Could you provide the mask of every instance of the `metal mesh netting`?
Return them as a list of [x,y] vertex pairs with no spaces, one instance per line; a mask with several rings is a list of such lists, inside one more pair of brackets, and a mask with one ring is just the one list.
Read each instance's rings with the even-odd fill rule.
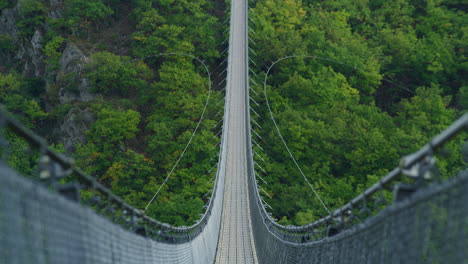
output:
[[[151,218],[113,194],[104,186],[75,166],[72,160],[49,148],[45,140],[36,135],[10,114],[0,104],[0,264],[23,263],[212,263],[215,257],[222,212],[226,161],[226,128],[223,122],[219,122],[223,130],[218,164],[210,170],[216,169],[213,189],[205,195],[211,194],[199,220],[191,226],[176,227]],[[23,178],[21,175],[29,175],[34,181]],[[19,171],[13,170],[11,166]]]
[[[212,263],[215,255],[220,225],[223,199],[226,158],[227,127],[223,125],[223,137],[220,162],[212,209],[207,211],[208,217],[196,229],[196,235],[192,236],[183,231],[175,235],[182,235],[180,241],[168,243],[143,237],[129,231],[122,225],[117,225],[89,208],[68,200],[40,185],[23,178],[0,161],[0,264],[49,263]],[[260,263],[461,263],[468,263],[468,170],[448,181],[420,189],[408,199],[398,202],[384,209],[377,215],[329,237],[321,230],[315,241],[301,240],[314,232],[314,224],[310,230],[297,227],[285,227],[273,222],[267,215],[259,196],[253,170],[252,147],[247,145],[249,178],[249,192],[251,215],[256,254]],[[246,109],[250,102],[247,88],[246,99]],[[247,144],[251,143],[249,128],[247,134]],[[247,110],[246,127],[250,126]],[[226,110],[224,121],[228,123]],[[329,223],[325,221],[322,225],[326,227]],[[245,47],[248,51],[248,40]],[[0,127],[3,125],[0,117]]]
[[[282,226],[265,209],[269,206],[260,195],[261,187],[255,173],[256,164],[253,158],[254,154],[252,147],[253,140],[250,134],[256,132],[251,128],[257,123],[250,117],[251,113],[247,110],[246,121],[249,128],[246,135],[248,144],[247,151],[250,203],[253,235],[259,263],[318,263],[322,264],[387,263],[397,264],[408,263],[455,263],[468,264],[468,169],[443,183],[437,182],[427,186],[427,180],[439,180],[439,174],[434,153],[457,134],[468,130],[468,114],[463,115],[449,127],[416,152],[406,156],[400,161],[400,165],[345,205],[317,221],[301,226]],[[394,191],[394,204],[389,205],[384,197],[390,195]],[[247,88],[246,103],[248,109],[250,103],[249,88]],[[283,138],[282,140],[292,159],[296,162]],[[275,122],[270,109],[270,118]],[[253,116],[255,111],[251,109]],[[266,87],[266,76],[264,86]]]
[[[260,263],[442,263],[468,263],[468,172],[466,168],[447,181],[440,183],[439,172],[436,165],[435,151],[456,135],[465,131],[468,126],[468,114],[465,114],[416,152],[406,156],[401,160],[400,165],[344,206],[331,212],[328,216],[303,226],[284,226],[278,223],[267,212],[260,196],[255,175],[251,148],[248,154],[249,158],[249,191],[251,195],[251,216],[257,254]],[[380,204],[379,200],[384,199],[383,194],[389,187],[394,193],[394,204],[387,206]],[[465,142],[462,153],[468,161],[468,142]],[[427,181],[431,180],[435,182],[428,186]],[[399,177],[402,173],[406,178]]]
[[[258,105],[249,95],[250,90],[248,86],[245,100],[247,107],[246,120],[248,129],[247,134],[247,153],[252,230],[259,263],[279,263],[362,264],[387,263],[398,264],[435,263],[439,264],[446,263],[468,264],[468,168],[443,183],[438,182],[440,174],[436,164],[437,151],[450,139],[468,129],[468,114],[466,113],[445,130],[416,152],[406,156],[400,161],[400,165],[345,205],[314,222],[301,226],[282,226],[265,208],[270,207],[261,197],[261,182],[268,184],[261,177],[257,177],[256,169],[264,170],[253,158],[255,154],[263,160],[252,148],[252,143],[262,149],[252,138],[252,132],[257,140],[263,140],[251,127],[261,128],[251,115],[259,117],[258,113],[249,106],[251,101]],[[307,55],[291,55],[279,59],[271,64],[264,75],[263,92],[272,121],[287,151],[306,182],[310,185],[282,136],[276,123],[266,95],[267,79],[270,69],[278,62],[286,58],[307,57]],[[386,198],[394,194],[394,204],[388,205]],[[464,145],[468,154],[468,140]],[[428,186],[428,181],[436,181]],[[467,140],[466,132],[462,137]],[[258,86],[252,78],[252,84]],[[465,152],[466,163],[468,156]],[[319,196],[317,202],[321,201]]]
[[[284,226],[278,223],[266,210],[267,205],[260,195],[260,187],[255,175],[251,134],[247,130],[249,187],[252,228],[259,263],[319,263],[323,264],[358,263],[457,263],[468,264],[468,170],[464,170],[449,180],[442,183],[437,181],[439,173],[436,164],[435,151],[441,148],[447,141],[468,128],[468,114],[465,114],[416,152],[406,156],[400,161],[400,165],[345,205],[316,221],[303,226]],[[394,204],[389,206],[384,197],[394,191]],[[465,159],[468,152],[468,141],[465,145]],[[427,186],[428,180],[436,181]],[[251,115],[247,112],[247,121]],[[245,100],[249,102],[248,94]]]
[[[36,184],[22,177],[2,163],[0,169],[0,263],[16,264],[37,263],[146,263],[209,263],[213,261],[219,229],[221,203],[215,203],[213,212],[203,232],[187,243],[173,244],[160,242],[134,234],[98,215],[90,209],[82,206],[46,189],[41,185]],[[222,193],[222,187],[217,191]]]
[[267,220],[260,213],[259,205],[252,199],[252,221],[257,253],[260,263],[364,263],[468,263],[468,169],[456,177],[442,184],[434,184],[427,188],[420,190],[409,199],[395,204],[383,210],[380,214],[337,235],[313,242],[305,243],[294,243],[285,241],[269,231],[266,224]]

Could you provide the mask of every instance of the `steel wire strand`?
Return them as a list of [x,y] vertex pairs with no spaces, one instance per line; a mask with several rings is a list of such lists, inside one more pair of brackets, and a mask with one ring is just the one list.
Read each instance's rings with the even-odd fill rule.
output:
[[[340,64],[349,68],[363,72],[365,72],[365,70],[359,67],[354,66],[348,64],[341,61],[331,59],[314,55],[305,54],[302,54],[298,55],[293,55],[287,56],[280,58],[274,62],[272,64],[268,70],[274,65],[279,62],[286,59],[295,58],[303,58],[316,59],[324,61],[332,62],[338,64]],[[382,76],[382,80],[402,90],[404,90],[413,94],[416,94],[416,92],[406,87],[399,85],[387,78],[383,77]]]
[[[200,125],[204,118],[207,108],[209,104],[212,90],[211,75],[207,65],[200,59],[192,55],[181,53],[166,53],[163,55],[174,55],[187,56],[192,58],[198,61],[202,64],[206,71],[208,76],[208,93],[207,98],[204,105],[202,113],[198,121],[196,126],[191,135],[188,142],[179,156],[176,162],[171,169],[169,173],[156,192],[146,206],[145,206],[144,210],[145,212],[153,202],[164,186],[172,175],[175,169],[182,159],[184,155],[191,143],[197,132]],[[159,56],[155,55],[144,57],[146,58]]]
[[[294,163],[297,168],[310,188],[321,203],[323,207],[327,210],[329,214],[331,213],[317,193],[301,169],[289,148],[280,131],[272,111],[268,98],[266,88],[266,84],[269,73],[274,66],[278,63],[284,60],[294,58],[306,58],[315,59],[337,63],[356,70],[364,71],[364,70],[355,66],[352,66],[341,61],[335,60],[314,55],[310,55],[304,54],[306,55],[293,55],[287,56],[280,58],[273,62],[267,70],[264,81],[263,86],[263,91],[268,110],[276,130],[282,142]],[[388,79],[384,77],[381,79],[401,89],[415,94],[415,92],[405,87],[399,85]]]
[[269,67],[266,73],[264,81],[264,88],[263,90],[266,104],[277,133],[286,149],[289,154],[290,157],[302,176],[307,184],[310,188],[325,210],[330,214],[331,214],[331,212],[325,204],[315,189],[307,178],[299,165],[296,160],[289,147],[283,137],[280,131],[276,121],[273,114],[268,98],[266,88],[268,75],[273,66],[280,61],[287,58],[283,58],[276,61]]
[[[141,57],[131,59],[127,62],[123,63],[124,64],[134,62],[140,60],[144,60],[150,58],[165,56],[183,56],[191,58],[197,60],[204,68],[207,74],[208,78],[208,95],[204,105],[202,113],[199,119],[195,128],[190,137],[188,142],[184,148],[181,154],[165,179],[144,209],[143,212],[145,212],[152,203],[159,193],[164,185],[165,185],[171,176],[177,166],[180,162],[191,143],[197,132],[200,125],[203,120],[208,106],[210,101],[212,90],[211,72],[210,72],[208,67],[204,61],[195,56],[191,54],[184,53],[178,52],[170,52],[164,53],[153,54]],[[95,75],[104,72],[115,67],[109,67],[97,72],[94,72],[85,77],[85,78],[91,75]]]
[[[211,74],[208,67],[204,62],[204,61],[193,55],[184,53],[174,52],[170,52],[168,53],[164,53],[154,54],[142,57],[130,59],[130,63],[139,60],[144,60],[150,58],[164,56],[183,56],[191,58],[197,60],[204,68],[207,74],[208,78],[208,93],[207,98],[204,105],[203,110],[195,128],[191,135],[188,142],[185,146],[182,152],[178,158],[176,162],[165,179],[151,199],[145,207],[143,211],[145,212],[160,192],[172,175],[175,169],[182,159],[198,131],[200,125],[203,120],[208,106],[210,101],[212,90]],[[97,73],[102,72],[111,68],[111,67],[103,70]]]

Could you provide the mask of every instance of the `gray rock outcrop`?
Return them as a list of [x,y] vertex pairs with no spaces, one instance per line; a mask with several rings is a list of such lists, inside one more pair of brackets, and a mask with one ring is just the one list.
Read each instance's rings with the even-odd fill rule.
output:
[[88,109],[81,110],[77,107],[74,107],[68,112],[65,118],[63,123],[60,127],[60,131],[62,135],[61,138],[63,140],[64,148],[70,152],[74,151],[76,144],[81,143],[86,143],[86,138],[85,133],[89,128],[90,124],[94,121],[94,114]]
[[63,17],[64,9],[64,5],[63,0],[49,0],[49,6],[48,13],[48,17],[52,19],[58,19]]
[[[44,61],[45,57],[42,51],[43,49],[43,32],[49,30],[49,26],[47,22],[43,25],[37,27],[31,39],[20,36],[17,24],[21,18],[20,17],[19,12],[21,5],[25,4],[22,0],[18,0],[16,6],[12,8],[8,8],[1,10],[0,19],[0,35],[7,36],[12,40],[14,46],[16,47],[15,54],[0,51],[0,65],[4,66],[10,62],[14,61],[20,61],[23,65],[23,72],[26,76],[33,77],[38,77],[43,76],[45,69],[45,65]],[[64,8],[63,0],[40,0],[48,9],[47,17],[51,19],[63,18]]]
[[[1,10],[0,17],[0,35],[4,38],[10,38],[13,46],[17,46],[19,38],[18,33],[18,29],[16,23],[18,15],[17,8],[8,8]],[[7,51],[0,49],[0,66],[4,67],[12,61],[12,57],[9,51]]]
[[[59,72],[57,76],[57,82],[62,84],[62,86],[59,90],[59,99],[61,103],[69,103],[75,101],[87,102],[92,100],[96,97],[89,92],[89,81],[82,76],[83,69],[86,62],[87,58],[79,48],[72,43],[68,43],[66,47],[60,60],[60,68]],[[73,80],[71,81],[64,80],[67,75],[74,75]],[[76,82],[70,85],[68,82]],[[69,87],[76,87],[72,89]]]
[[15,57],[17,59],[24,61],[24,65],[23,69],[24,73],[28,76],[40,77],[44,75],[45,65],[44,61],[45,57],[43,53],[43,45],[42,43],[43,37],[42,33],[38,30],[36,30],[30,42],[30,45],[24,45],[20,46],[19,50]]
[[15,42],[18,40],[18,29],[16,25],[18,14],[17,8],[6,8],[8,9],[4,9],[1,11],[0,20],[0,34],[3,35],[7,35],[11,37]]

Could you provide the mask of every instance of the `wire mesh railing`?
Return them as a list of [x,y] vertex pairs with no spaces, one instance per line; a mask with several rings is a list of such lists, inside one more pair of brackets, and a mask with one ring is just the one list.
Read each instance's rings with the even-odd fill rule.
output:
[[[6,164],[11,147],[5,137],[0,135],[0,154],[4,157],[0,164],[0,260],[12,263],[211,263],[215,253],[221,217],[226,157],[226,137],[228,128],[224,125],[214,190],[206,211],[197,223],[189,227],[176,227],[154,220],[113,194],[104,186],[75,166],[73,161],[52,150],[43,139],[33,133],[0,107],[0,132],[10,131],[27,142],[35,150],[31,151],[39,162],[32,170],[40,177],[41,186],[20,177]],[[468,113],[418,151],[403,158],[399,166],[379,181],[342,207],[332,211],[328,216],[304,226],[284,226],[276,222],[266,210],[267,205],[260,195],[261,189],[255,175],[251,133],[250,112],[246,111],[247,163],[248,168],[251,217],[257,256],[260,263],[467,263],[468,256],[468,170],[463,169],[455,176],[444,182],[435,181],[428,185],[429,180],[436,178],[436,163],[434,152],[457,134],[468,129]],[[80,192],[84,187],[92,193],[84,199]],[[247,110],[251,100],[247,86],[246,105]],[[57,196],[49,190],[62,194]],[[393,194],[393,202],[388,200]]]
[[[449,263],[465,263],[468,259],[468,254],[459,252],[468,245],[466,235],[454,245],[449,246],[459,233],[466,234],[468,207],[458,201],[467,199],[468,170],[460,168],[460,173],[444,183],[438,181],[438,171],[435,157],[436,151],[456,135],[468,129],[468,114],[464,115],[443,132],[434,138],[418,151],[403,158],[400,165],[369,188],[340,208],[331,211],[329,215],[311,223],[301,226],[285,226],[278,223],[266,209],[269,205],[264,201],[261,195],[262,189],[256,175],[255,170],[261,168],[254,160],[252,145],[256,144],[251,137],[251,133],[256,133],[252,126],[258,126],[248,113],[248,117],[250,130],[247,135],[249,144],[248,161],[251,199],[251,210],[255,241],[260,263],[346,263],[441,263],[440,259],[450,259]],[[399,243],[399,238],[417,246],[407,251]],[[429,246],[437,249],[437,254],[428,253]],[[441,228],[447,231],[446,237],[437,230]],[[401,222],[404,226],[393,225],[394,221]],[[250,102],[252,98],[246,97],[246,103]],[[447,214],[453,215],[450,219],[445,218]],[[437,236],[433,236],[433,232],[439,232]],[[365,241],[374,241],[374,245]],[[393,254],[400,254],[397,258]],[[434,227],[439,224],[443,227]],[[404,219],[401,215],[406,215]]]
[[[262,127],[254,120],[260,118],[259,104],[249,94],[245,98],[248,110],[247,117],[249,130],[247,131],[249,184],[251,216],[255,242],[259,263],[464,263],[468,261],[468,254],[465,249],[468,248],[468,206],[465,202],[468,198],[468,171],[465,164],[456,175],[450,175],[449,179],[442,181],[438,173],[436,158],[444,145],[456,135],[462,134],[463,140],[467,139],[463,132],[468,130],[468,114],[464,115],[444,131],[429,142],[418,151],[402,158],[399,166],[383,177],[379,181],[339,208],[334,210],[330,209],[329,214],[318,220],[302,226],[282,225],[266,209],[271,208],[261,196],[270,196],[262,187],[268,187],[268,183],[259,174],[267,175],[264,169],[255,161],[261,161],[263,157],[254,151],[262,149],[258,142],[263,140],[255,130]],[[272,63],[264,76],[264,97],[266,97],[266,79],[272,66],[283,59],[299,57],[304,57],[330,61],[329,59],[305,55],[295,55],[282,58]],[[253,86],[261,86],[261,76],[249,69],[253,76],[249,79]],[[251,92],[259,98],[261,93],[248,87],[246,91]],[[465,143],[465,158],[468,163],[468,143]],[[265,114],[275,122],[270,108]],[[250,60],[252,68],[258,68],[254,60]],[[249,52],[256,55],[253,49],[248,48]],[[247,20],[254,25],[255,21]],[[251,29],[251,34],[257,34]],[[459,136],[457,142],[461,141]]]
[[[50,148],[44,139],[36,135],[10,114],[2,107],[0,107],[0,129],[4,130],[7,129],[12,131],[16,135],[28,142],[32,149],[37,149],[39,154],[38,165],[38,173],[40,181],[45,185],[72,200],[91,206],[100,214],[108,218],[118,224],[125,226],[130,230],[142,235],[158,240],[176,243],[190,241],[202,231],[210,215],[213,208],[213,202],[215,195],[210,198],[203,215],[197,223],[188,227],[178,227],[160,222],[144,214],[142,210],[133,207],[115,195],[106,187],[100,183],[93,177],[85,173],[79,168],[75,166],[73,160],[66,157]],[[86,200],[81,200],[80,190],[88,188],[94,194]],[[5,155],[8,148],[8,141],[2,137],[2,151]],[[215,179],[215,187],[216,189],[218,179]],[[212,191],[215,194],[216,190]]]
[[[128,204],[95,179],[75,166],[73,160],[66,157],[50,148],[45,140],[35,134],[9,113],[0,104],[0,179],[0,243],[2,247],[0,258],[8,263],[30,263],[37,258],[44,258],[46,263],[117,263],[112,256],[119,255],[123,263],[142,263],[138,258],[153,263],[206,263],[214,260],[221,217],[224,182],[224,162],[218,162],[214,186],[201,218],[191,226],[172,226],[149,217],[144,212]],[[18,168],[21,174],[31,174],[32,182],[17,176],[18,172],[10,168],[27,164],[28,169],[24,170]],[[144,249],[131,252],[120,252],[117,244],[125,248],[137,245]],[[77,261],[68,262],[68,257],[61,256],[57,251],[65,252]],[[221,160],[226,155],[221,147],[218,156]],[[97,241],[102,246],[97,246],[89,241]],[[119,237],[128,239],[125,241],[116,241]],[[78,247],[84,251],[75,252]],[[152,251],[142,250],[153,247]],[[220,146],[224,146],[222,137]],[[102,230],[107,230],[105,235]]]

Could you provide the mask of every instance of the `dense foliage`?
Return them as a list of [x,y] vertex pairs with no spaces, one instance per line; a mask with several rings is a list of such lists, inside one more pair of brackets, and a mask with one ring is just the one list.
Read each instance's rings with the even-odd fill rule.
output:
[[[282,60],[272,68],[267,81],[267,95],[280,130],[303,171],[328,207],[332,209],[342,205],[395,167],[400,157],[417,149],[441,131],[466,109],[467,64],[466,5],[459,1],[337,1],[263,0],[255,3],[250,14],[253,20],[251,37],[256,45],[252,47],[256,54],[254,67],[259,76],[251,84],[259,95],[255,100],[261,106],[253,106],[259,116],[253,115],[260,126],[253,125],[260,137],[255,138],[261,147],[255,145],[256,160],[262,168],[256,170],[265,182],[258,180],[267,194],[262,193],[274,216],[285,224],[305,224],[327,214],[291,160],[277,133],[268,113],[262,85],[267,68],[280,57],[296,54],[310,55],[315,57],[299,57]],[[448,147],[450,154],[439,161],[442,175],[451,175],[462,163],[459,140]]]
[[[31,128],[52,142],[63,143],[63,124],[72,122],[74,127],[84,127],[84,141],[77,141],[72,147],[65,150],[63,145],[56,146],[58,150],[72,152],[78,166],[107,186],[117,195],[138,208],[144,208],[172,169],[192,135],[204,109],[211,88],[205,67],[192,57],[167,53],[176,53],[197,56],[213,67],[220,56],[217,47],[222,28],[215,14],[217,3],[209,0],[181,1],[142,0],[129,2],[114,0],[66,0],[61,10],[37,0],[25,0],[20,7],[17,25],[22,42],[28,45],[36,31],[44,33],[43,47],[45,74],[38,78],[12,73],[23,66],[19,63],[5,65],[10,73],[0,73],[0,102]],[[210,195],[215,170],[208,171],[215,166],[220,125],[216,126],[221,115],[215,116],[222,109],[222,104],[217,104],[221,95],[212,90],[205,115],[191,144],[167,183],[146,212],[161,221],[177,225],[191,225],[199,218]],[[24,152],[28,145],[7,131],[12,151],[8,153],[10,163],[24,174],[34,174],[37,170],[35,163],[37,153]],[[88,56],[78,71],[69,72],[64,67],[64,50],[72,43]],[[11,49],[11,37],[1,34],[0,43],[3,52]],[[63,100],[65,92],[70,98],[78,98],[83,91],[85,86],[91,96],[85,100]],[[15,6],[4,0],[0,5],[1,9]],[[62,15],[50,17],[47,12],[57,12]],[[121,48],[116,47],[116,40],[120,41]]]
[[[253,82],[255,109],[256,151],[257,172],[267,184],[260,180],[265,198],[274,217],[284,224],[303,224],[314,220],[326,213],[290,159],[277,134],[268,112],[262,86],[266,71],[273,61],[288,55],[301,54],[315,56],[289,58],[276,63],[268,76],[266,92],[280,130],[307,178],[330,208],[337,208],[396,166],[401,156],[415,150],[447,126],[468,107],[467,4],[460,0],[362,0],[332,0],[312,1],[290,0],[259,0],[251,4],[251,36]],[[18,9],[17,25],[19,41],[12,36],[0,34],[0,55],[10,59],[0,63],[0,102],[31,128],[45,137],[58,149],[74,156],[78,165],[132,205],[143,209],[177,162],[200,118],[208,93],[208,80],[204,67],[196,60],[181,54],[190,54],[202,59],[214,70],[222,59],[219,51],[226,49],[225,30],[219,21],[224,21],[224,0],[135,0],[67,0],[58,8],[47,1],[24,0]],[[161,221],[179,225],[191,225],[198,219],[209,196],[215,170],[210,170],[215,164],[220,125],[220,95],[212,94],[206,115],[191,145],[147,213]],[[25,174],[35,174],[37,154],[25,155],[26,143],[6,132],[12,146],[8,162]],[[40,76],[21,69],[32,62],[13,59],[26,52],[34,37],[41,36],[44,71]],[[448,153],[439,163],[443,175],[451,175],[462,163],[460,153],[455,151],[463,137],[448,146]],[[64,51],[73,44],[86,55],[73,72],[67,70]],[[62,145],[65,125],[72,123],[82,137],[67,148]],[[0,0],[0,9],[11,8],[18,3],[13,0]],[[83,89],[91,94],[82,100]]]

